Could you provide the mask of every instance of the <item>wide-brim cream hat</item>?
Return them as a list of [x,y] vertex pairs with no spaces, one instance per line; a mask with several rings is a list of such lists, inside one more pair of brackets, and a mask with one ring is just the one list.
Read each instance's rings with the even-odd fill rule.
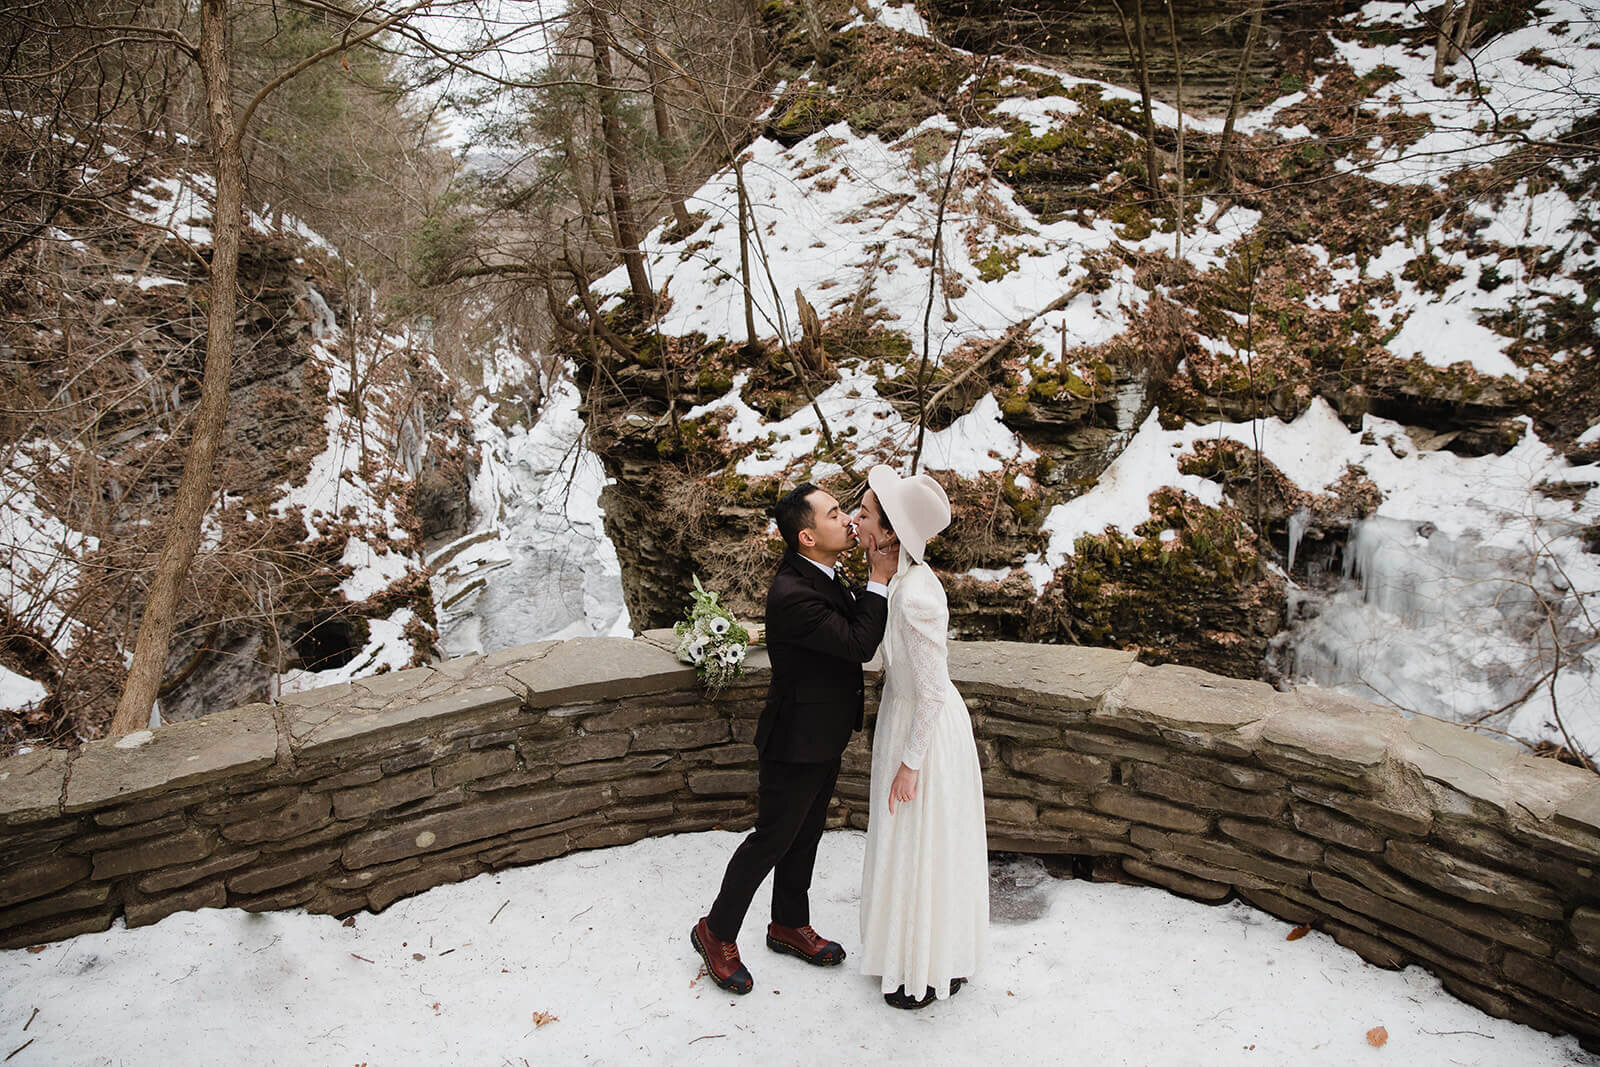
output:
[[927,541],[949,525],[951,518],[950,502],[944,488],[926,473],[903,478],[887,465],[879,464],[868,472],[868,483],[901,544],[915,562],[922,564]]

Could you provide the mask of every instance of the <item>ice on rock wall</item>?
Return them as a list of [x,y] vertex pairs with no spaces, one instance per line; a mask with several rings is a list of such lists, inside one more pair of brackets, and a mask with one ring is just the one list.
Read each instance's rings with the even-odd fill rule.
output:
[[1524,709],[1532,720],[1522,737],[1550,732],[1538,718],[1549,713],[1549,700],[1538,687],[1560,663],[1557,706],[1563,689],[1578,703],[1568,705],[1569,712],[1592,702],[1592,666],[1581,654],[1592,647],[1594,635],[1580,597],[1574,596],[1558,560],[1536,539],[1521,548],[1488,544],[1471,530],[1450,536],[1429,522],[1379,516],[1353,524],[1345,553],[1345,580],[1304,626],[1294,652],[1296,677],[1409,711],[1451,719],[1471,719],[1535,693]]
[[486,404],[476,418],[481,463],[473,478],[472,499],[479,526],[431,556],[443,647],[451,656],[490,652],[538,640],[607,635],[630,636],[628,613],[623,603],[618,558],[604,528],[598,498],[606,479],[599,459],[583,445],[578,392],[568,379],[551,386],[545,408],[532,427],[504,432],[494,425]]

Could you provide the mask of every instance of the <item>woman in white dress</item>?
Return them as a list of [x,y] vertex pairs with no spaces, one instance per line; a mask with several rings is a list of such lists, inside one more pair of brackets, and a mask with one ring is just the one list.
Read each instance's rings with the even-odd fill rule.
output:
[[896,1008],[920,1008],[955,994],[980,965],[988,946],[987,846],[981,773],[968,710],[949,678],[947,655],[948,605],[941,582],[924,560],[926,542],[950,523],[949,500],[942,487],[926,474],[901,479],[888,465],[872,468],[858,521],[858,539],[878,550],[899,548],[898,570],[889,590],[889,617],[883,643],[884,681],[873,739],[869,821],[861,899],[861,973],[880,976],[886,1002]]

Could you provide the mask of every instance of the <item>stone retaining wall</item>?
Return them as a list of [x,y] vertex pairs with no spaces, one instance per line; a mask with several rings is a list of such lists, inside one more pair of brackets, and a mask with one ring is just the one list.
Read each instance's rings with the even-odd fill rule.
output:
[[[656,638],[553,641],[286,697],[66,752],[40,751],[0,761],[0,947],[17,947],[107,928],[119,914],[136,927],[180,910],[226,906],[347,914],[493,869],[667,833],[750,825],[756,776],[752,738],[768,672],[758,652],[745,683],[710,702]],[[1058,646],[953,643],[950,672],[968,700],[981,750],[992,848],[1093,857],[1096,876],[1145,881],[1206,902],[1239,897],[1290,922],[1313,924],[1376,965],[1425,965],[1457,995],[1495,1015],[1600,1039],[1600,778],[1449,726],[1313,691],[1290,692],[1174,666],[1144,668],[1123,652]],[[869,749],[860,736],[847,752],[831,824],[865,826]]]

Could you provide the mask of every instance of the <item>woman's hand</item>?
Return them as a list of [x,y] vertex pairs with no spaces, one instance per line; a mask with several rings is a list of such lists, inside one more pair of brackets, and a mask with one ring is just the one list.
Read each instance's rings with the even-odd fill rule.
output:
[[890,786],[888,801],[890,815],[894,815],[896,802],[907,803],[915,799],[920,775],[920,771],[909,767],[902,763],[899,768]]

